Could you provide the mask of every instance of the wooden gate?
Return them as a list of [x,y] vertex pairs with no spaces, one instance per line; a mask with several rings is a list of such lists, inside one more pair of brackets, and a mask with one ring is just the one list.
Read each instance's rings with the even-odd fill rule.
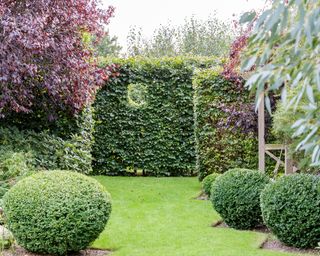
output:
[[[285,174],[292,174],[298,169],[293,166],[293,162],[290,158],[288,152],[288,146],[284,144],[265,144],[265,111],[264,96],[264,92],[262,92],[259,97],[258,104],[258,125],[259,155],[259,170],[265,173],[265,156],[266,154],[276,161],[274,172],[277,172],[280,166],[283,165],[285,170]],[[280,157],[275,156],[271,151],[276,151],[274,150],[281,151]],[[281,160],[282,153],[284,153],[284,161]]]

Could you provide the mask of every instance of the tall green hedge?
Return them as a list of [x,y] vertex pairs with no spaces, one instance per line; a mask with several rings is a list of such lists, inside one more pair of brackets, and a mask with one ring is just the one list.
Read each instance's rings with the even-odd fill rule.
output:
[[95,159],[94,168],[97,173],[103,174],[116,175],[120,174],[124,175],[134,171],[142,171],[146,175],[166,175],[170,176],[183,175],[187,176],[195,174],[195,145],[194,134],[192,78],[195,66],[207,66],[208,62],[199,63],[195,60],[188,60],[177,58],[166,58],[164,59],[134,59],[113,61],[113,63],[118,64],[120,76],[112,79],[98,94],[94,105],[96,113],[95,143],[93,153]]
[[236,168],[241,168],[256,169],[258,161],[257,147],[257,137],[252,133],[244,133],[238,129],[222,127],[219,124],[227,117],[227,113],[221,110],[220,106],[223,104],[230,104],[236,102],[240,102],[247,103],[252,102],[247,91],[240,90],[235,83],[228,81],[215,70],[207,69],[196,74],[194,78],[194,88],[195,92],[194,99],[195,123],[196,151],[197,160],[196,161],[196,169],[200,180],[212,173],[223,173],[229,169]]

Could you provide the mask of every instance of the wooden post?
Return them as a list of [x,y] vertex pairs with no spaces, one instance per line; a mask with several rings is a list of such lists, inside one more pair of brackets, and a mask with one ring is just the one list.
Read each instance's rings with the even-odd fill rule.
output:
[[288,151],[288,147],[286,145],[285,148],[285,173],[286,175],[294,173],[293,172],[293,166],[292,159],[290,159]]
[[259,96],[258,116],[258,132],[259,152],[259,169],[261,172],[265,172],[265,118],[264,99],[264,92],[262,92]]

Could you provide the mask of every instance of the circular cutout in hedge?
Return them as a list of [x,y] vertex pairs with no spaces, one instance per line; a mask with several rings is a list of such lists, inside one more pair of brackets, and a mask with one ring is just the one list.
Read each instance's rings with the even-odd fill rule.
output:
[[208,175],[203,179],[202,184],[202,188],[205,193],[205,195],[206,193],[209,197],[211,193],[211,189],[213,182],[222,174],[215,173],[213,173]]
[[91,178],[78,173],[63,171],[45,171],[31,176],[20,181],[8,191],[4,197],[4,211],[9,229],[11,230],[18,243],[26,249],[33,252],[60,255],[65,255],[69,252],[78,251],[87,247],[90,243],[94,241],[103,230],[108,220],[111,210],[110,196],[103,186],[95,180]]
[[315,248],[320,240],[320,178],[312,175],[302,174],[296,174],[294,175],[284,176],[282,177],[274,183],[267,186],[263,191],[261,195],[261,207],[264,221],[268,228],[277,236],[279,240],[288,245],[300,248]]
[[146,100],[147,88],[145,85],[137,83],[137,84],[128,84],[127,95],[129,105],[134,107],[138,108],[142,107],[146,105]]
[[260,205],[260,193],[269,182],[269,178],[264,174],[260,172],[246,169],[231,169],[217,178],[212,186],[211,195],[211,199],[214,208],[220,215],[228,226],[232,227],[232,228],[244,230],[253,228],[262,223],[262,219]]

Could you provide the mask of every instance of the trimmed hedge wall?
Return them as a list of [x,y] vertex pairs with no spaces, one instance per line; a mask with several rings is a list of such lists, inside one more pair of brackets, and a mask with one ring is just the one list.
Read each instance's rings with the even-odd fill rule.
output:
[[[94,105],[96,113],[95,143],[93,153],[95,159],[94,166],[95,173],[114,175],[126,175],[134,171],[138,172],[142,171],[145,175],[160,175],[175,176],[180,175],[189,176],[195,174],[195,153],[193,107],[193,96],[192,79],[194,67],[199,66],[207,66],[209,62],[203,62],[197,65],[197,60],[188,60],[177,58],[166,58],[164,59],[140,59],[118,60],[112,62],[119,65],[119,76],[112,79],[98,94]],[[215,62],[211,60],[211,65]]]
[[245,133],[238,129],[234,129],[234,127],[228,128],[220,125],[227,117],[227,113],[221,110],[220,106],[224,104],[228,105],[237,102],[249,103],[253,101],[249,96],[249,92],[240,90],[235,83],[228,81],[215,70],[203,70],[195,75],[194,80],[194,87],[195,93],[194,100],[195,122],[196,152],[197,157],[196,164],[196,170],[201,180],[211,173],[223,173],[232,168],[240,168],[257,169],[258,157],[257,151],[258,145],[256,135],[252,133]]
[[163,175],[172,176],[183,175],[187,176],[198,174],[200,180],[211,173],[223,173],[229,169],[238,167],[252,169],[256,169],[258,161],[257,146],[257,135],[253,132],[243,132],[238,128],[221,126],[220,123],[227,120],[229,114],[221,109],[222,104],[244,103],[248,104],[253,103],[248,91],[239,90],[239,86],[235,83],[228,81],[220,75],[219,70],[223,61],[215,59],[188,59],[182,58],[140,59],[134,59],[105,61],[104,66],[111,63],[119,65],[119,77],[113,77],[105,87],[101,89],[94,104],[96,121],[95,135],[95,143],[93,149],[94,163],[93,167],[96,174],[120,175],[128,175],[141,172],[145,175]]

